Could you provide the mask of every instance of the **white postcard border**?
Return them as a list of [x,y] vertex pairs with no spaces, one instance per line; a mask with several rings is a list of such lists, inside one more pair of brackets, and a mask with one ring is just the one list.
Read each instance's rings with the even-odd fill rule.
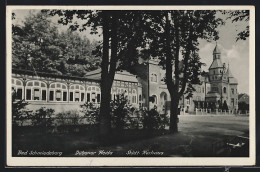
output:
[[[7,30],[6,39],[7,40],[6,47],[6,89],[7,87],[6,94],[7,99],[6,103],[7,111],[6,118],[7,134],[6,140],[7,150],[6,152],[7,166],[242,166],[240,165],[247,166],[255,165],[256,158],[255,131],[255,7],[253,6],[201,6],[174,6],[168,5],[170,6],[7,6],[6,15],[6,32]],[[206,158],[188,157],[184,158],[158,157],[153,158],[147,157],[120,157],[116,158],[112,157],[38,157],[12,157],[12,149],[11,104],[11,61],[12,57],[11,48],[11,35],[12,37],[11,29],[12,23],[11,14],[14,9],[74,9],[119,10],[186,10],[239,10],[250,10],[250,19],[249,23],[250,27],[249,48],[249,84],[250,106],[249,124],[250,150],[248,158],[240,158],[236,157],[232,158],[218,158],[204,157]]]

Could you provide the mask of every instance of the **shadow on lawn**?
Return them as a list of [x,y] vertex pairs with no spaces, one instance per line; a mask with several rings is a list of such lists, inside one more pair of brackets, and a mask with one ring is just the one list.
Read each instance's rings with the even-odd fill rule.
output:
[[[43,127],[27,127],[13,127],[13,156],[15,157],[24,155],[18,155],[18,150],[27,151],[49,151],[62,152],[62,157],[70,156],[74,157],[77,150],[92,151],[104,150],[106,151],[110,150],[114,151],[113,157],[124,157],[126,152],[131,149],[142,152],[143,150],[154,151],[160,151],[164,152],[164,157],[222,157],[247,157],[249,152],[249,142],[242,147],[231,148],[226,144],[231,142],[233,146],[241,141],[233,138],[234,137],[219,135],[198,137],[198,135],[192,135],[180,132],[174,135],[169,134],[167,130],[158,130],[130,129],[120,130],[120,132],[114,128],[106,138],[100,138],[98,134],[98,128],[94,126],[68,126],[65,128],[58,128],[56,132],[54,128],[48,128],[48,130]],[[218,142],[213,142],[218,138]]]
[[54,128],[37,127],[25,126],[22,127],[13,127],[13,140],[12,147],[13,156],[23,156],[17,154],[19,150],[26,151],[59,151],[63,152],[62,156],[70,155],[76,151],[74,150],[90,150],[97,149],[101,147],[109,146],[130,141],[146,139],[167,134],[167,130],[156,130],[152,131],[143,129],[144,130],[133,129],[121,130],[119,133],[116,129],[112,130],[110,135],[106,136],[106,138],[100,138],[98,132],[98,127],[78,126],[67,126],[66,129],[62,128],[58,128],[58,131],[54,131]]

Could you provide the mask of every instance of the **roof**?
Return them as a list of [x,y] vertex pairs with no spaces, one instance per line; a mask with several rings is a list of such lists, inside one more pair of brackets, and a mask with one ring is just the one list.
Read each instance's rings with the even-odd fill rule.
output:
[[249,95],[245,94],[239,94],[238,97],[238,102],[241,102],[239,103],[244,102],[246,102],[244,103],[249,104]]
[[135,75],[132,74],[124,70],[122,71],[117,71],[114,78],[116,80],[118,80],[132,82],[138,82],[138,81]]
[[222,59],[214,59],[210,67],[209,68],[209,69],[218,68],[223,68],[223,64],[221,60]]
[[218,46],[218,45],[217,43],[213,51],[213,54],[220,54],[221,52]]
[[[138,82],[138,81],[135,75],[132,74],[124,70],[120,71],[116,71],[114,78],[114,80],[117,80],[131,82]],[[98,69],[87,73],[85,76],[86,78],[90,79],[101,80],[101,69]]]
[[229,83],[232,84],[238,84],[238,82],[236,78],[235,78],[231,72],[232,71],[228,68],[227,72],[226,72],[229,78]]
[[101,80],[101,69],[95,69],[97,70],[91,71],[89,72],[84,75],[85,78],[96,80]]
[[238,84],[238,82],[236,78],[232,77],[233,78],[229,78],[229,83],[232,84]]
[[31,70],[27,70],[17,69],[13,68],[12,71],[12,73],[17,74],[22,74],[34,76],[47,77],[51,77],[63,79],[69,79],[85,81],[90,80],[88,81],[93,81],[97,82],[99,81],[89,78],[73,76],[62,74],[63,75],[54,73],[41,72],[37,71],[37,72]]

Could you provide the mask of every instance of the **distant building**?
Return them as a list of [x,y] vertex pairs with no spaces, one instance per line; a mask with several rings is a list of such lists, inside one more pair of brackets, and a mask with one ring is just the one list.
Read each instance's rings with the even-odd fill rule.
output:
[[227,103],[229,109],[238,109],[238,95],[237,88],[238,84],[237,80],[232,74],[230,70],[229,65],[226,67],[225,63],[222,63],[221,58],[221,53],[218,47],[218,45],[217,44],[213,52],[213,61],[210,67],[209,68],[209,73],[208,77],[210,85],[211,90],[207,93],[206,98],[206,102],[212,102],[216,103],[217,108],[222,101],[222,103]]
[[238,109],[243,111],[248,110],[249,110],[249,95],[245,94],[239,94],[238,97]]
[[[238,109],[238,98],[237,87],[238,83],[230,71],[229,66],[227,68],[221,60],[221,53],[217,44],[213,52],[213,60],[208,73],[205,73],[200,76],[199,77],[201,83],[193,86],[195,89],[191,98],[186,98],[187,94],[182,96],[179,101],[179,108],[183,109],[187,112],[191,112],[198,108],[198,109],[213,108],[211,107],[219,108],[222,101],[222,103],[226,102],[230,110]],[[165,71],[158,65],[159,61],[158,58],[150,58],[149,60],[134,67],[134,69],[138,80],[142,85],[143,90],[142,94],[143,98],[143,105],[150,109],[156,106],[159,111],[169,113],[170,107],[170,95],[167,88],[165,81],[164,83]]]
[[248,95],[244,93],[245,94],[239,94],[238,97],[238,102],[240,103],[245,102],[243,103],[249,104],[249,95]]

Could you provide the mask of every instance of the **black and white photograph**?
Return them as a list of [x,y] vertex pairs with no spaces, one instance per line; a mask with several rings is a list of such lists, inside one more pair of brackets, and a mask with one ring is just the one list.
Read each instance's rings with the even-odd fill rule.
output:
[[7,6],[7,74],[7,122],[7,165],[14,166],[147,166],[210,165],[255,165],[255,36],[255,8],[251,6]]

